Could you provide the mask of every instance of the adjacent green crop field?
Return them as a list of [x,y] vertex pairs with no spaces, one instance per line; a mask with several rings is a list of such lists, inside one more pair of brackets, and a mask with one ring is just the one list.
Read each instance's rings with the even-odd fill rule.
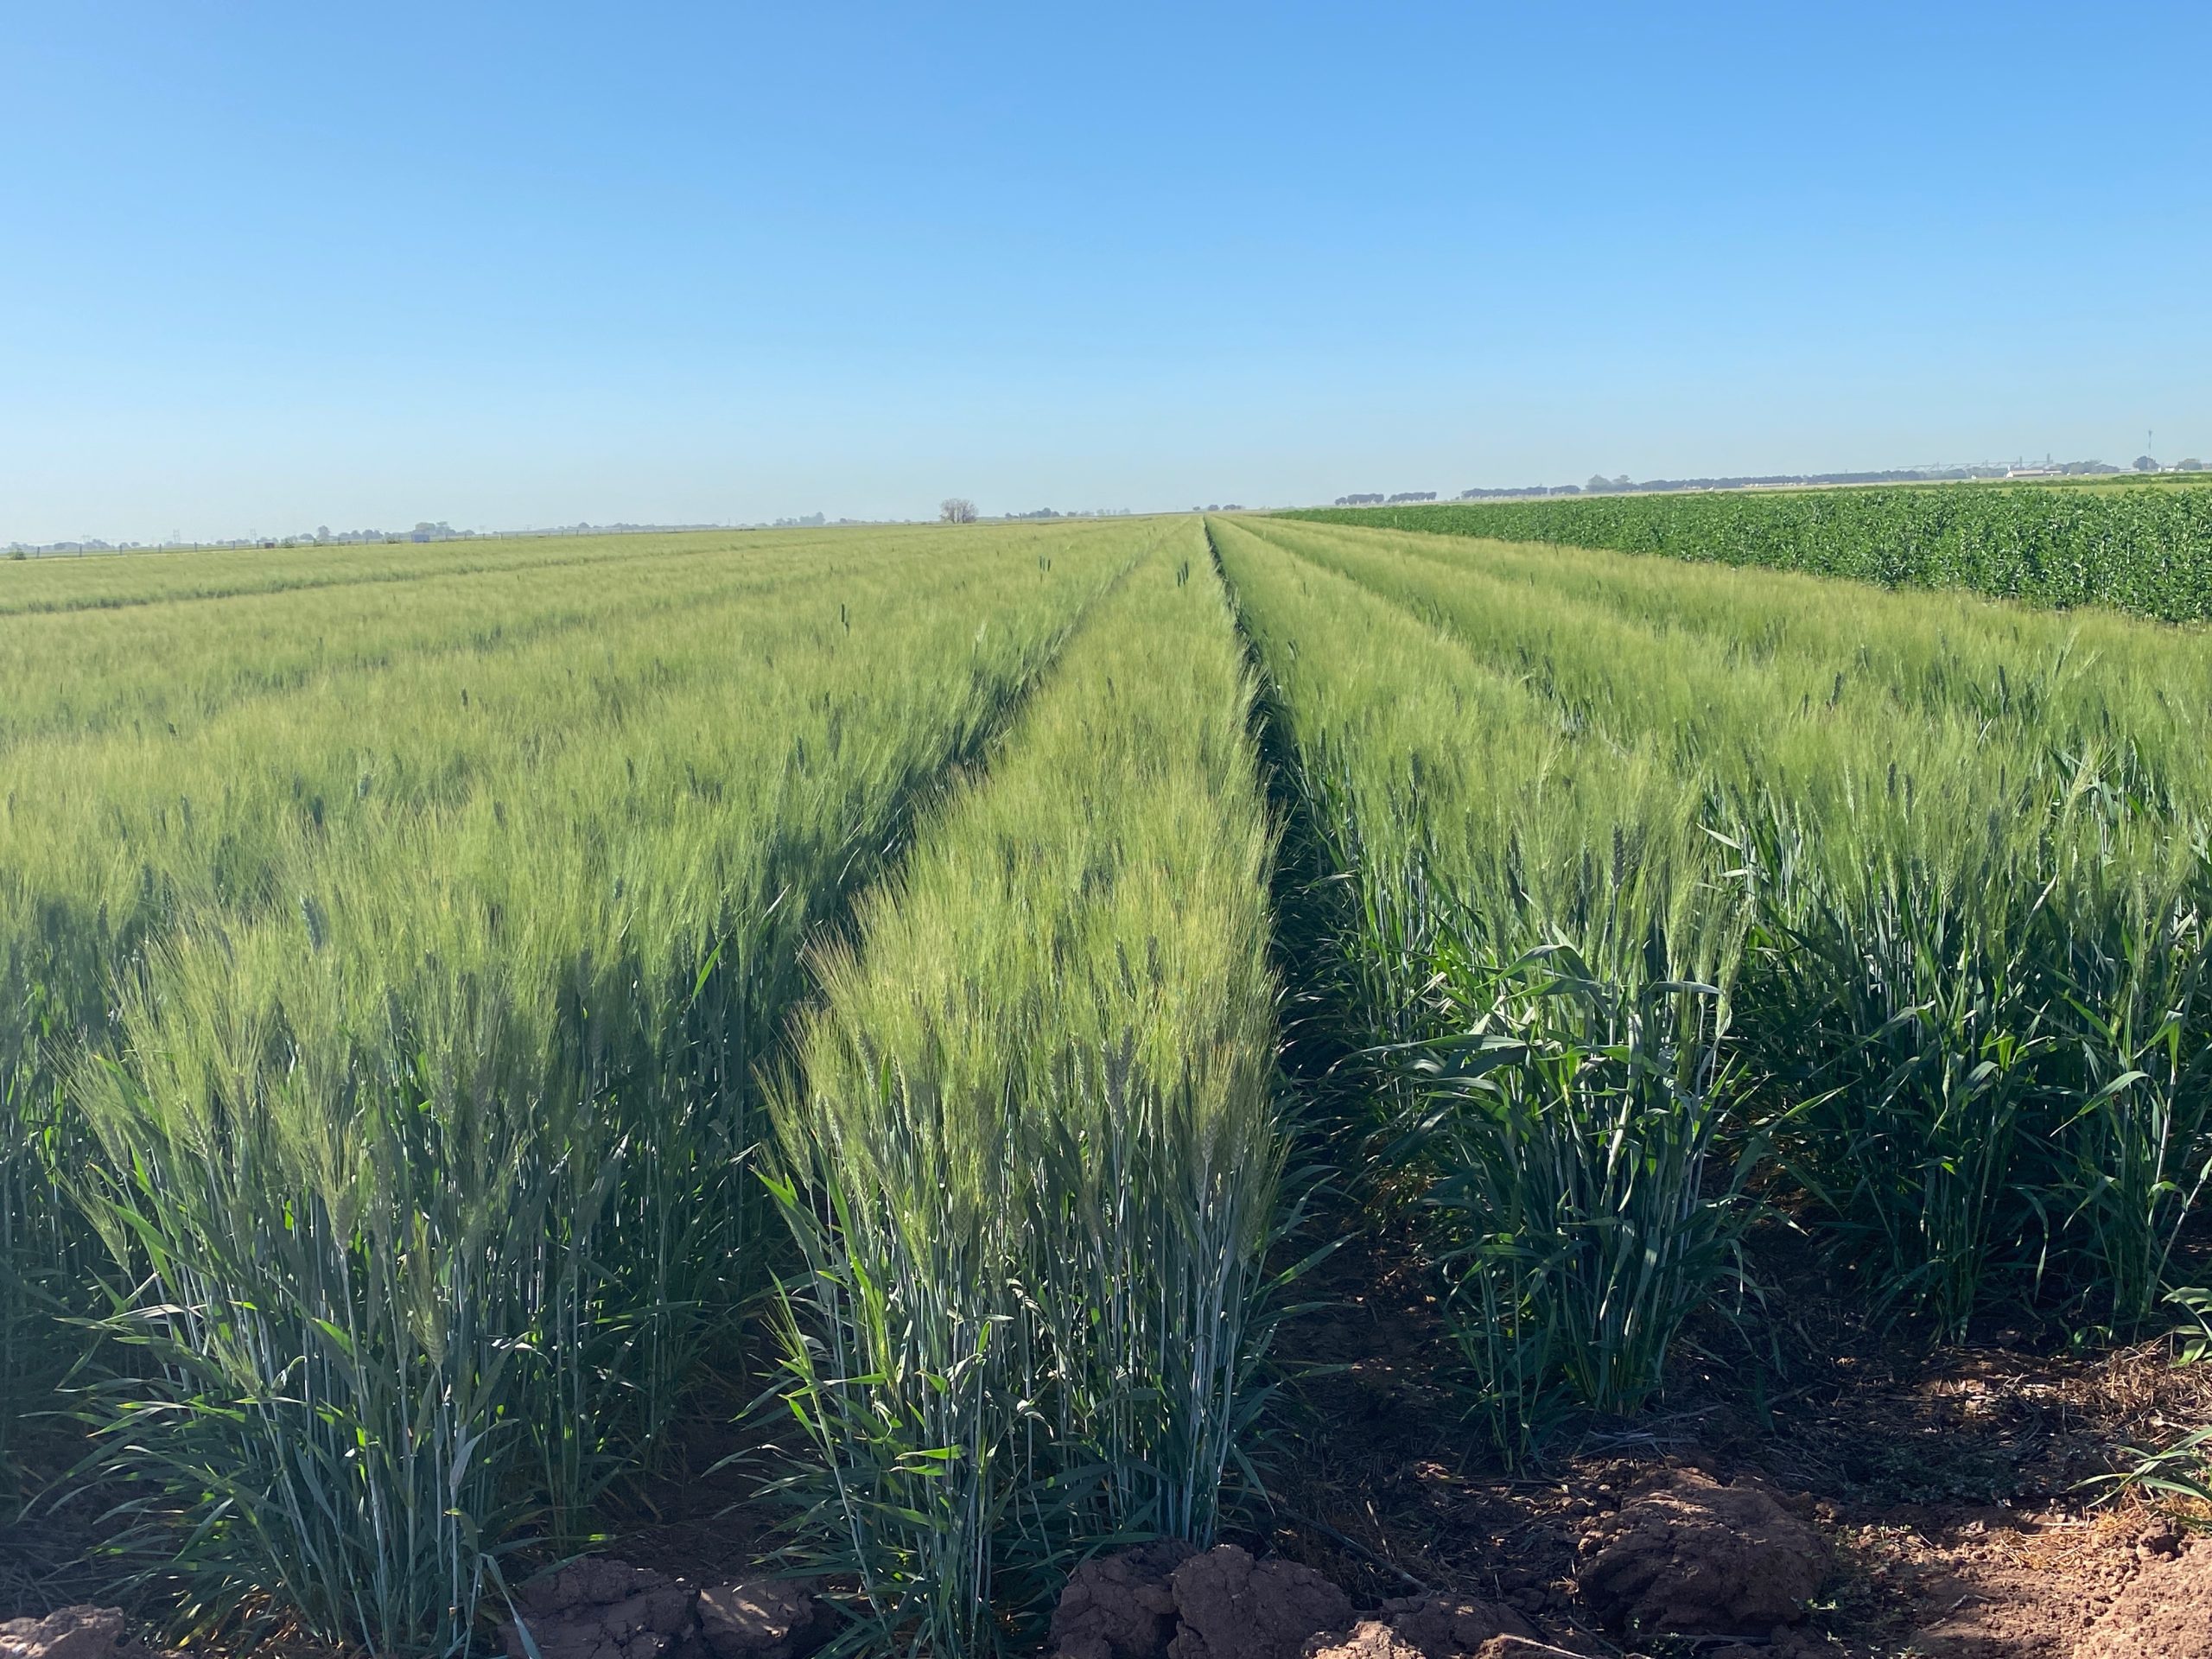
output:
[[2212,620],[2212,486],[2108,489],[1964,485],[1772,492],[1713,492],[1300,512],[1286,517],[1504,540],[1554,543],[1809,572],[1891,585],[1962,588],[2052,607],[2103,606],[2171,621]]
[[[1746,1283],[1755,1218],[1785,1212],[1899,1326],[1948,1335],[1993,1312],[2095,1341],[2154,1330],[2194,1267],[2190,1224],[2212,1173],[2212,1022],[2203,925],[2212,881],[2212,657],[2201,633],[2142,620],[1732,567],[1809,557],[1675,560],[1287,519],[1185,519],[0,563],[0,1477],[60,1474],[129,1500],[114,1519],[181,1630],[269,1609],[340,1645],[410,1656],[481,1649],[514,1577],[592,1541],[709,1376],[769,1402],[755,1473],[787,1554],[841,1589],[855,1649],[965,1657],[1031,1648],[1070,1562],[1110,1539],[1211,1536],[1262,1494],[1275,1338],[1313,1237],[1298,1196],[1337,1193],[1410,1235],[1456,1341],[1460,1389],[1499,1457],[1535,1461],[1577,1413],[1632,1414],[1662,1394],[1684,1325]],[[1339,1060],[1327,1078],[1278,1071],[1285,997]],[[2150,520],[2106,565],[2149,570],[2178,532]],[[1885,578],[1986,588],[1961,564]],[[2033,492],[1851,492],[1993,503]]]

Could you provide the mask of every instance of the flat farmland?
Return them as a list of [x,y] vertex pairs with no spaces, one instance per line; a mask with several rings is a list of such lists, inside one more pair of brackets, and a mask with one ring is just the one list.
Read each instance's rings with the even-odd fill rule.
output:
[[[2165,1366],[2211,1305],[2203,1197],[2212,1176],[2212,654],[2198,621],[2199,494],[2020,491],[1861,497],[1274,516],[1231,515],[175,554],[0,563],[0,1497],[1,1589],[85,1588],[207,1648],[443,1656],[493,1649],[535,1574],[583,1553],[731,1550],[819,1590],[842,1651],[970,1656],[1037,1650],[1074,1567],[1134,1541],[1273,1549],[1376,1603],[1408,1587],[1492,1596],[1578,1652],[1604,1618],[1568,1523],[1670,1461],[1783,1484],[1872,1535],[1927,1496],[2091,1526],[2083,1480],[2152,1467],[2118,1501],[2191,1500],[2199,1369]],[[1891,1651],[1938,1617],[1866,1541],[1813,1616],[1839,1652]],[[1973,1373],[2072,1414],[2034,1453],[1975,1422],[1912,1439],[1895,1402]]]

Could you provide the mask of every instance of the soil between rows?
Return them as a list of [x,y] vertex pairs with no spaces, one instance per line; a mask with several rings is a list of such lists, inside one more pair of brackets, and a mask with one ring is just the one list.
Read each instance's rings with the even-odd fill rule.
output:
[[1266,1546],[1322,1570],[1370,1602],[1420,1586],[1494,1598],[1525,1612],[1554,1643],[1594,1655],[1690,1649],[1626,1647],[1599,1632],[1573,1581],[1577,1541],[1641,1484],[1669,1467],[1762,1483],[1818,1529],[1832,1547],[1836,1568],[1806,1628],[1818,1651],[1863,1659],[1910,1654],[2066,1659],[2083,1630],[2145,1565],[2176,1552],[2200,1517],[2130,1497],[2104,1503],[2087,1484],[2212,1418],[2212,1366],[2175,1367],[2164,1341],[2094,1354],[2050,1351],[2047,1334],[1992,1328],[1956,1346],[1927,1346],[1860,1313],[1847,1287],[1831,1283],[1802,1235],[1770,1224],[1753,1236],[1753,1266],[1767,1283],[1765,1300],[1701,1320],[1678,1349],[1663,1398],[1638,1419],[1565,1424],[1540,1467],[1501,1471],[1451,1389],[1454,1357],[1417,1264],[1386,1224],[1355,1235],[1319,1271],[1332,1306],[1284,1335],[1289,1361],[1338,1369],[1294,1389],[1298,1417],[1274,1477],[1280,1514],[1263,1529]]

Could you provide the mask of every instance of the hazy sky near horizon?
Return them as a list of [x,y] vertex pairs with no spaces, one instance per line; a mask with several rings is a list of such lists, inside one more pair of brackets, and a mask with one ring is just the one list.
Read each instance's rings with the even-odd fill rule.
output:
[[2035,457],[2133,459],[2153,429],[2162,459],[2212,454],[2212,130],[2202,79],[2202,7],[1233,4],[991,6],[17,3],[0,7],[0,541],[285,534],[308,528],[925,515],[949,493],[1001,510],[1309,502],[1344,493]]

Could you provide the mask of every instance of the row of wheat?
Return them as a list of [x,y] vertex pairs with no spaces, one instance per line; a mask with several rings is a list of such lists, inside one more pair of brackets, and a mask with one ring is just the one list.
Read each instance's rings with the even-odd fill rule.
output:
[[1814,1227],[1874,1300],[1954,1332],[1996,1306],[2121,1334],[2141,1329],[2175,1286],[2177,1241],[2212,1170],[2204,942],[2212,671],[2196,636],[2102,614],[2068,615],[1613,555],[1276,522],[1216,528],[1222,556],[1295,746],[1307,804],[1349,892],[1331,946],[1347,1019],[1387,1099],[1373,1155],[1424,1206],[1465,1348],[1502,1440],[1522,1451],[1561,1402],[1624,1410],[1649,1394],[1681,1324],[1726,1281],[1754,1200]]

